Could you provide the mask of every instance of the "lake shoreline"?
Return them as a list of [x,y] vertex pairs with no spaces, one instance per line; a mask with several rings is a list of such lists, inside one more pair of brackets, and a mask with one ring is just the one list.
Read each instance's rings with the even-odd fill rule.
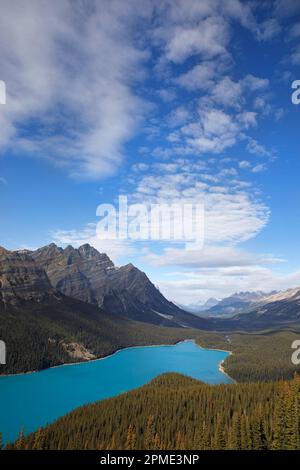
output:
[[[225,370],[225,362],[227,358],[226,358],[220,362],[219,365],[219,371],[223,373],[225,375],[236,384],[238,382],[230,376]],[[233,353],[230,351],[225,351],[229,353],[229,355],[230,357]]]
[[[230,356],[232,353],[232,351],[224,350],[223,349],[207,348],[197,344],[196,340],[192,338],[188,339],[184,339],[171,344],[164,344],[144,345],[130,346],[115,350],[115,351],[105,356],[89,360],[80,361],[60,364],[48,367],[44,369],[17,373],[13,374],[0,374],[0,381],[2,377],[12,377],[31,374],[39,373],[53,369],[62,367],[75,366],[86,364],[106,359],[111,357],[125,350],[131,349],[157,347],[173,347],[181,343],[192,341],[200,348],[202,349],[214,351],[227,352]],[[225,359],[220,362],[218,367],[219,371],[225,375],[231,380],[235,383],[236,381],[231,377],[226,372],[223,366]]]
[[0,380],[2,376],[3,377],[11,377],[30,374],[39,373],[45,371],[62,367],[73,366],[85,364],[94,362],[106,359],[120,352],[125,350],[130,349],[149,347],[155,347],[174,346],[183,342],[188,341],[195,341],[192,339],[184,339],[186,340],[181,340],[171,344],[165,344],[145,345],[129,346],[119,349],[117,349],[113,352],[109,354],[102,357],[98,357],[93,359],[59,364],[55,365],[42,369],[16,373],[14,374],[0,374]]
[[[225,370],[225,362],[227,358],[225,358],[219,363],[218,367],[219,371],[228,377],[233,383],[237,383],[237,381],[230,376]],[[229,356],[233,355],[233,353],[232,351],[218,348],[209,348],[203,347],[199,345],[196,343],[199,347],[203,349],[216,351],[225,352],[229,354]],[[195,341],[194,339],[193,341]]]

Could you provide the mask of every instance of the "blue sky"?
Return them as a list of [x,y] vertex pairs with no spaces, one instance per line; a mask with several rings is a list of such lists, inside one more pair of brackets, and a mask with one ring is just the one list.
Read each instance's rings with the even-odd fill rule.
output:
[[[25,3],[12,0],[1,2],[0,35],[0,79],[6,81],[7,103],[0,106],[0,207],[1,221],[0,244],[10,249],[33,248],[55,241],[58,245],[90,243],[109,254],[117,264],[132,262],[145,271],[168,297],[180,303],[193,303],[213,296],[222,297],[236,291],[284,289],[300,285],[300,254],[298,248],[300,226],[299,143],[300,106],[292,105],[292,81],[300,78],[300,3],[295,0],[254,1],[222,0],[169,0],[55,1],[31,0]],[[127,194],[130,202],[157,203],[203,202],[205,209],[205,236],[203,249],[186,250],[184,243],[152,241],[146,242],[99,240],[96,236],[96,207],[102,203],[114,203],[120,194]]]

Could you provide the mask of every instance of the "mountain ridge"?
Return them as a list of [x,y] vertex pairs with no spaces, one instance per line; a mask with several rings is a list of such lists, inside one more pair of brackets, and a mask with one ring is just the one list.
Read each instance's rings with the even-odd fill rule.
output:
[[135,320],[166,326],[174,326],[204,328],[209,325],[207,320],[199,318],[185,311],[170,301],[166,299],[150,280],[145,273],[130,263],[123,266],[117,267],[105,253],[101,253],[89,244],[85,244],[76,249],[69,245],[63,249],[52,243],[29,253],[40,268],[44,268],[53,287],[63,294],[86,302],[95,304],[107,311]]

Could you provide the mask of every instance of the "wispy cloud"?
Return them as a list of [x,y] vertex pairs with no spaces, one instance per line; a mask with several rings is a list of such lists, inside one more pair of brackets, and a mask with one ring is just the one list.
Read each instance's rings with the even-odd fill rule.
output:
[[206,300],[210,297],[222,298],[233,294],[234,292],[262,290],[267,293],[276,290],[283,290],[299,286],[300,282],[300,271],[298,270],[288,274],[277,272],[268,267],[257,265],[252,265],[248,266],[241,266],[225,267],[213,269],[205,269],[197,271],[179,271],[165,276],[160,283],[160,289],[165,295],[179,303],[187,304]]
[[139,177],[134,179],[134,188],[131,193],[132,199],[136,202],[142,202],[151,204],[188,203],[203,203],[205,208],[205,243],[209,244],[216,243],[239,243],[252,238],[263,229],[269,220],[270,210],[259,198],[253,196],[254,190],[252,186],[247,188],[239,175],[238,168],[230,167],[222,168],[222,162],[218,165],[206,163],[192,163],[186,159],[177,159],[170,163],[160,164],[158,168],[154,163],[145,176],[142,172]]
[[[7,104],[0,117],[1,132],[0,139],[0,148],[41,156],[66,169],[71,175],[81,178],[99,179],[115,172],[124,157],[124,146],[138,129],[148,107],[147,99],[138,89],[137,85],[160,64],[179,65],[194,56],[204,61],[185,74],[177,77],[177,83],[190,89],[210,87],[222,67],[214,65],[208,60],[215,58],[226,66],[231,59],[230,42],[232,22],[237,22],[257,36],[260,27],[255,18],[250,4],[239,1],[204,0],[168,1],[147,0],[142,4],[137,0],[90,1],[85,2],[64,0],[50,2],[34,0],[25,4],[19,0],[1,2],[0,41],[1,78],[7,83]],[[216,85],[211,97],[220,105],[237,103],[241,92],[241,83],[235,82],[229,77],[225,77]],[[156,91],[165,102],[172,102],[176,96],[174,87],[162,86]],[[204,136],[199,141],[199,148],[216,150],[223,147]],[[266,30],[274,30],[274,22],[264,26]],[[227,142],[234,142],[235,138],[231,136]]]
[[146,55],[133,41],[133,24],[137,17],[147,15],[147,5],[138,14],[135,8],[135,2],[70,2],[66,0],[50,2],[34,0],[25,4],[17,0],[1,3],[0,32],[1,77],[7,83],[7,104],[1,111],[1,126],[0,145],[2,149],[11,147],[16,151],[34,153],[52,160],[55,164],[66,167],[71,174],[78,177],[99,178],[114,172],[122,158],[122,146],[132,135],[143,113],[143,100],[133,92],[132,86],[140,78],[142,71],[141,65]]
[[66,230],[62,229],[58,229],[52,232],[51,235],[52,240],[60,246],[64,246],[71,245],[75,247],[78,247],[84,244],[88,243],[96,248],[99,252],[108,254],[113,261],[117,264],[124,254],[125,250],[127,255],[132,255],[136,253],[136,249],[131,241],[123,240],[112,240],[98,239],[96,231],[96,223],[92,222],[81,229]]

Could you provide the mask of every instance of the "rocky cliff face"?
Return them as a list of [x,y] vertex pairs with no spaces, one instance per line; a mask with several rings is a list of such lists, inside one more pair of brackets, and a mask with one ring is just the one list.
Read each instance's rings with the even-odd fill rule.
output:
[[186,312],[167,300],[151,282],[144,273],[131,264],[117,268],[105,253],[100,253],[90,245],[86,244],[77,249],[70,246],[64,249],[57,247],[55,243],[32,252],[31,255],[39,267],[44,268],[53,287],[64,294],[86,302],[93,303],[113,313],[137,320],[158,324],[167,325],[205,327],[207,322]]
[[32,257],[25,251],[16,251],[12,252],[0,247],[0,299],[4,304],[9,303],[16,303],[21,300],[35,300],[40,301],[54,293],[54,290],[50,282],[44,269],[36,265]]
[[32,256],[38,266],[45,269],[48,276],[53,287],[67,295],[89,303],[102,304],[103,297],[108,290],[106,286],[109,270],[115,270],[114,265],[107,255],[100,253],[89,245],[84,245],[77,249],[69,246],[64,249],[58,247],[54,244],[43,247],[31,253]]
[[45,269],[52,285],[54,287],[66,295],[73,297],[86,302],[101,304],[96,294],[98,290],[101,290],[105,280],[107,271],[114,266],[112,262],[106,254],[101,254],[96,250],[88,245],[81,246],[78,250],[70,246],[64,249],[58,247],[54,244],[41,248],[31,253],[33,258],[38,266]]

